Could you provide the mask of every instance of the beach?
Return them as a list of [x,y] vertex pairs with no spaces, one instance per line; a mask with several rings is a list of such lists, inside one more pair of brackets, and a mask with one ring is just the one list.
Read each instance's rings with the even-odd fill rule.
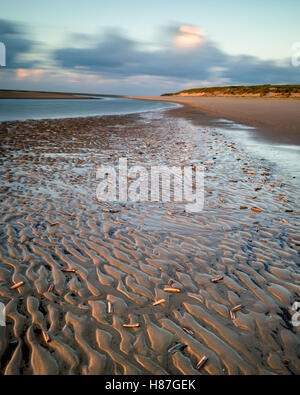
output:
[[209,119],[208,121],[211,126],[213,118],[223,118],[247,125],[252,126],[256,128],[256,138],[266,140],[270,143],[295,144],[300,145],[300,100],[289,98],[279,98],[235,97],[202,97],[189,95],[187,96],[161,96],[157,97],[153,96],[139,97],[129,96],[127,97],[146,100],[154,100],[172,102],[185,105],[180,115],[187,117],[202,125],[205,121],[205,114]]
[[[300,187],[290,173],[279,174],[272,163],[243,149],[231,139],[219,131],[216,118],[225,118],[258,127],[262,138],[277,140],[281,129],[280,142],[299,143],[299,101],[269,99],[274,103],[271,111],[267,100],[249,99],[221,98],[159,98],[150,99],[165,100],[191,104],[178,109],[137,114],[79,118],[14,121],[0,123],[1,155],[0,213],[1,217],[0,272],[0,301],[5,305],[6,327],[0,327],[0,374],[36,374],[193,375],[272,375],[294,375],[300,373],[300,327],[292,323],[297,313],[292,307],[300,298],[300,264],[299,199]],[[121,157],[127,157],[128,166],[141,165],[148,167],[157,164],[189,166],[197,164],[203,166],[205,177],[204,210],[194,213],[187,212],[183,204],[176,202],[104,202],[97,199],[97,169],[104,164],[117,166]],[[197,363],[205,357],[207,361],[197,368]],[[177,350],[171,351],[178,343],[184,345]]]

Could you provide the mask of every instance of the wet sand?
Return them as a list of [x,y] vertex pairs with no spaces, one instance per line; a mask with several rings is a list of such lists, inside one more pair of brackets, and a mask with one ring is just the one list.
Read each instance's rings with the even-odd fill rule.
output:
[[[14,122],[0,124],[1,154],[0,213],[1,217],[0,270],[0,301],[6,305],[6,327],[0,327],[0,374],[7,374],[262,374],[300,374],[300,326],[291,325],[292,304],[300,298],[300,275],[299,188],[288,173],[280,179],[270,164],[247,153],[211,126],[200,127],[170,111],[136,115]],[[201,213],[187,213],[181,203],[116,203],[99,202],[96,198],[96,169],[104,163],[117,165],[118,157],[127,157],[129,165],[138,164],[149,166],[156,164],[179,165],[202,164],[205,169],[205,207]],[[167,350],[178,343],[188,346],[172,354]],[[195,366],[204,355],[209,359],[199,371]],[[180,289],[179,293],[164,292],[164,286]],[[242,307],[232,315],[231,309],[238,305]],[[140,327],[126,327],[122,324],[136,324]],[[154,302],[165,299],[163,303],[153,306]],[[223,277],[217,282],[210,281],[219,276]]]
[[300,145],[300,99],[278,98],[231,97],[202,97],[192,96],[188,97],[184,96],[161,97],[139,97],[127,96],[131,98],[150,100],[167,101],[176,103],[185,104],[185,109],[181,111],[187,111],[196,123],[201,124],[205,116],[217,118],[223,118],[247,125],[256,127],[256,138],[261,138],[266,140],[271,143],[294,144]]

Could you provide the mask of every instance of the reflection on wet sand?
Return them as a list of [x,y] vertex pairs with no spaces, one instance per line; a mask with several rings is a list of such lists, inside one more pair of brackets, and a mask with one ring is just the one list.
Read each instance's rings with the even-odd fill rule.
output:
[[[298,197],[299,188],[289,176],[277,175],[269,162],[256,159],[216,129],[203,128],[167,114],[158,112],[152,114],[1,123],[1,191],[0,301],[6,305],[6,336],[0,338],[0,373],[12,374],[300,374],[299,328],[291,324],[292,304],[300,298],[300,278],[299,257],[300,245]],[[96,169],[103,164],[117,164],[119,157],[127,157],[129,165],[140,164],[147,166],[162,163],[169,165],[199,163],[205,167],[205,208],[200,213],[187,213],[182,204],[153,202],[99,202],[96,198]]]

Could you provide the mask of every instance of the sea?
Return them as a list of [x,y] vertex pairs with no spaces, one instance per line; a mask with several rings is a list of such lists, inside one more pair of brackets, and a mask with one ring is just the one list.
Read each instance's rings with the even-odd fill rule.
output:
[[78,99],[0,99],[0,122],[7,121],[22,121],[30,119],[47,119],[80,117],[129,114],[168,109],[174,108],[179,106],[179,104],[164,102],[145,100],[135,100],[123,98],[119,98],[103,97],[104,98]]

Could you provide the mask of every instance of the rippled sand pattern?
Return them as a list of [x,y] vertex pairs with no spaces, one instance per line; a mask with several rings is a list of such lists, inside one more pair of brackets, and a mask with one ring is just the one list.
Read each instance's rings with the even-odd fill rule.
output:
[[[0,327],[0,374],[300,374],[300,326],[291,325],[292,303],[300,299],[300,277],[299,188],[288,175],[283,179],[278,179],[271,165],[262,160],[252,158],[216,131],[192,126],[188,121],[173,118],[165,113],[153,115],[138,115],[1,123],[1,195],[0,301],[6,305],[6,327]],[[191,164],[191,159],[205,166],[205,210],[199,213],[187,213],[183,205],[171,203],[101,203],[96,200],[96,168],[104,163],[116,163],[121,156],[128,158],[130,164]],[[188,346],[172,354],[167,351],[178,342]],[[164,292],[164,286],[178,287],[182,292],[174,294]],[[194,367],[205,354],[209,359],[199,371]],[[231,320],[230,310],[240,303],[242,307]],[[214,283],[209,280],[220,275],[224,278]],[[140,327],[130,328],[122,325],[139,323]],[[152,305],[161,299],[166,299],[162,304]],[[262,211],[251,211],[254,206]]]

